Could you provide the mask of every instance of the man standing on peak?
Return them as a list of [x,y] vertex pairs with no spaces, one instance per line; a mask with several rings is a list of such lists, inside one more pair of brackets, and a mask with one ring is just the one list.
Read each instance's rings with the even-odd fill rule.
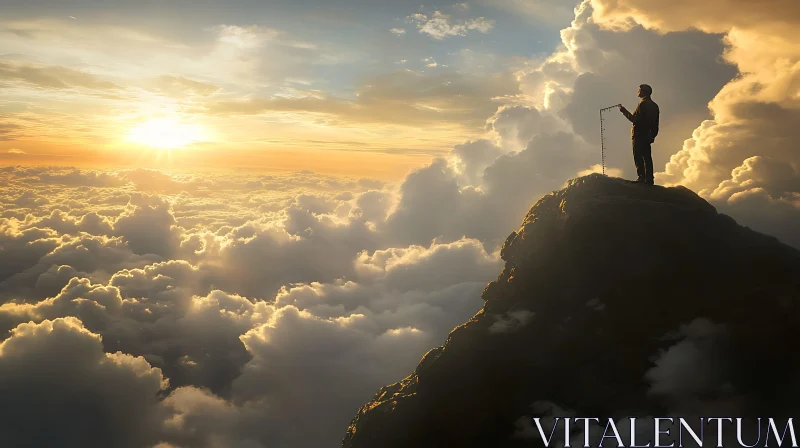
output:
[[633,145],[633,155],[638,177],[636,183],[654,184],[653,162],[651,152],[651,146],[659,132],[659,106],[651,100],[652,88],[646,84],[641,84],[637,95],[641,100],[632,115],[622,104],[616,105],[626,118],[632,122],[631,134]]

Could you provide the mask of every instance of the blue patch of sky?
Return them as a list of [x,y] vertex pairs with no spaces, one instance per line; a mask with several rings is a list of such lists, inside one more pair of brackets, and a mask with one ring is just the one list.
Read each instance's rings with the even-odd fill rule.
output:
[[[190,46],[212,45],[215,35],[208,29],[219,24],[246,26],[257,25],[276,29],[286,33],[287,38],[315,44],[321,49],[297,78],[312,84],[305,85],[290,77],[288,85],[300,88],[313,88],[351,97],[357,88],[373,76],[406,69],[428,73],[461,70],[476,70],[480,68],[461,66],[460,50],[468,49],[478,56],[486,54],[494,55],[497,67],[482,67],[486,72],[503,71],[503,60],[514,57],[533,57],[551,52],[560,41],[559,30],[567,24],[539,22],[507,10],[470,2],[467,9],[458,8],[453,0],[431,0],[422,5],[418,0],[119,0],[10,0],[10,4],[4,8],[4,16],[10,19],[75,16],[80,21],[126,26],[147,30]],[[494,28],[487,34],[472,30],[465,36],[453,36],[440,40],[419,32],[416,25],[407,20],[408,16],[418,12],[430,15],[437,10],[450,15],[456,22],[481,17],[495,21]],[[397,36],[389,32],[393,28],[406,29],[405,35]],[[427,67],[435,59],[438,67]],[[298,55],[305,50],[297,49]]]

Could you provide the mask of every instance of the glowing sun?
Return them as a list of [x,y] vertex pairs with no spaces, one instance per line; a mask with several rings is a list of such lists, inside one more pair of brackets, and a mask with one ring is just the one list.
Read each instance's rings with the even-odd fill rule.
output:
[[171,119],[152,119],[133,128],[129,131],[128,137],[131,141],[152,147],[162,149],[172,149],[181,148],[193,142],[201,140],[203,134],[202,130],[199,126],[193,125],[183,124]]

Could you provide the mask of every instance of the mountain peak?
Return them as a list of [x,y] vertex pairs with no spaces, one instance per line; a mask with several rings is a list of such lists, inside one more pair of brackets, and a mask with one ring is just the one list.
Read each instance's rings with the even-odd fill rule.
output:
[[[540,198],[502,247],[501,255],[506,264],[500,276],[483,290],[484,308],[451,332],[445,344],[427,353],[411,376],[383,388],[355,416],[344,439],[343,448],[472,447],[504,447],[531,446],[526,427],[530,418],[556,409],[603,418],[710,411],[720,415],[734,403],[740,413],[789,412],[793,404],[784,393],[787,387],[800,390],[796,381],[800,355],[792,346],[800,334],[800,252],[774,239],[739,225],[687,188],[643,185],[595,174],[571,180],[565,188]],[[752,368],[770,362],[770,371]]]

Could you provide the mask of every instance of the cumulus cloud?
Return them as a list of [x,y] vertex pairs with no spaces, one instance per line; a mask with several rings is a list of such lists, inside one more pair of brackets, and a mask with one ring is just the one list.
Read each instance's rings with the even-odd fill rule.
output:
[[74,169],[69,171],[47,171],[39,173],[31,172],[37,177],[39,181],[43,183],[85,187],[89,186],[102,187],[116,187],[124,185],[127,182],[114,173],[109,173],[93,171],[87,171],[78,169]]
[[0,265],[0,281],[4,283],[10,278],[34,266],[44,257],[49,254],[59,246],[56,232],[49,230],[36,228],[30,229],[21,229],[17,220],[2,218],[0,222],[0,243],[1,241],[0,251],[3,261]]
[[[737,347],[729,327],[703,318],[697,318],[663,338],[673,344],[653,357],[653,367],[646,372],[644,378],[650,385],[648,394],[666,409],[669,415],[688,418],[712,415],[744,415],[746,410],[764,406],[761,395],[748,392],[749,385],[754,379],[748,376],[746,367],[752,360],[757,348]],[[754,440],[762,430],[751,420],[743,425],[744,440]],[[734,437],[734,428],[727,427],[727,437]],[[704,439],[708,441],[717,435],[706,432]]]
[[27,154],[24,150],[16,148],[12,148],[8,150],[7,153],[12,154]]
[[[133,253],[124,241],[118,238],[110,238],[103,236],[92,236],[84,233],[73,237],[56,237],[51,233],[48,238],[38,241],[35,246],[38,250],[27,247],[19,249],[23,254],[21,259],[25,264],[18,262],[9,264],[15,270],[0,283],[0,298],[7,300],[12,299],[23,299],[28,297],[40,276],[48,272],[55,266],[69,266],[81,272],[91,273],[91,277],[99,280],[106,279],[121,269],[141,267],[159,260],[157,255],[138,255]],[[36,234],[36,232],[27,232],[22,234],[22,241],[26,235]],[[31,299],[41,297],[33,295]]]
[[[773,2],[757,10],[748,2],[707,2],[701,5],[686,3],[685,8],[668,7],[646,0],[627,0],[618,2],[594,1],[599,22],[610,26],[623,27],[635,23],[663,32],[696,28],[708,32],[724,34],[727,47],[723,57],[742,74],[720,90],[709,104],[713,117],[701,123],[684,143],[682,149],[672,156],[663,174],[657,177],[668,183],[685,185],[712,199],[725,211],[734,215],[741,214],[752,227],[775,233],[785,241],[797,244],[797,234],[776,222],[797,224],[797,196],[800,191],[797,154],[790,142],[796,141],[796,127],[789,124],[797,121],[799,111],[797,96],[799,89],[797,64],[800,59],[800,48],[794,38],[794,31],[800,19],[790,2]],[[771,210],[760,218],[755,211]]]
[[[239,101],[205,100],[209,111],[221,115],[283,111],[320,113],[338,118],[418,125],[459,120],[485,125],[486,137],[465,142],[395,184],[320,175],[309,171],[283,174],[182,174],[151,170],[84,170],[38,167],[0,168],[0,341],[0,384],[9,384],[11,399],[0,405],[13,441],[24,438],[28,422],[36,420],[39,391],[52,392],[62,405],[49,417],[62,434],[82,435],[80,422],[100,418],[129,441],[101,432],[79,442],[93,446],[220,447],[316,447],[336,444],[355,410],[382,385],[403,378],[427,350],[443,343],[449,330],[481,309],[480,292],[503,266],[497,250],[537,198],[561,187],[568,178],[599,170],[596,109],[616,103],[645,79],[653,84],[666,111],[660,157],[675,154],[660,180],[685,183],[762,227],[770,222],[785,238],[796,233],[797,187],[796,162],[787,142],[794,141],[793,69],[756,37],[764,27],[734,13],[741,29],[724,29],[711,17],[701,30],[684,31],[681,20],[637,15],[641,5],[632,0],[617,3],[619,10],[598,1],[581,3],[572,24],[562,32],[563,43],[551,56],[527,62],[515,78],[405,72],[369,79],[352,102],[312,93],[307,98]],[[654,393],[681,407],[685,396],[718,381],[717,365],[707,352],[725,342],[724,328],[697,321],[683,329],[674,345],[658,355],[648,377]],[[214,27],[216,50],[236,64],[250,64],[252,54],[278,45],[304,52],[315,50],[266,28],[231,26]],[[410,18],[420,32],[438,39],[492,30],[489,21],[463,21],[439,12]],[[167,74],[152,87],[165,95],[213,96],[215,85]],[[621,137],[608,143],[620,153],[607,172],[630,174],[627,125],[621,120],[610,124]],[[491,333],[515,331],[537,319],[527,310],[513,310],[495,321]],[[754,62],[750,58],[774,58],[770,71],[733,77]],[[705,363],[707,377],[684,378],[683,365]],[[121,395],[109,395],[109,383],[122,388]],[[46,446],[51,432],[33,435]],[[97,408],[90,397],[102,397]]]
[[[570,131],[593,145],[599,138],[597,110],[633,96],[637,85],[644,82],[654,85],[654,97],[663,110],[661,131],[653,150],[657,171],[666,164],[665,172],[656,174],[658,183],[687,185],[711,201],[715,206],[755,229],[776,235],[785,242],[798,245],[797,226],[797,161],[790,142],[795,141],[794,127],[787,124],[796,121],[794,62],[800,53],[790,31],[795,16],[781,14],[779,6],[751,14],[748,5],[722,15],[712,12],[731,8],[719,5],[695,6],[677,11],[645,0],[610,2],[599,0],[580,3],[570,26],[562,30],[562,47],[546,58],[530,61],[518,74],[525,103],[541,112],[562,118]],[[610,172],[633,177],[626,120],[617,114],[606,115],[606,161]],[[515,123],[535,119],[536,113],[523,114],[518,105],[514,113],[496,114],[497,126],[490,120],[489,125],[498,135],[507,137],[521,127]],[[579,172],[593,171],[587,167]]]
[[[550,131],[569,131],[568,125],[554,115],[533,107],[518,105],[506,105],[501,107],[487,120],[486,129],[496,135],[495,143],[508,151],[521,151],[534,136]],[[462,146],[455,149],[461,159],[465,159]],[[483,165],[488,166],[488,163]]]
[[[354,411],[382,384],[402,378],[427,350],[445,340],[448,331],[474,314],[481,306],[480,292],[502,267],[497,251],[487,250],[480,240],[459,238],[422,245],[394,246],[384,224],[395,208],[395,193],[383,184],[368,180],[337,184],[352,190],[343,194],[326,187],[313,194],[304,184],[325,179],[312,173],[298,173],[293,180],[304,187],[271,199],[274,205],[236,225],[236,213],[253,205],[254,198],[244,196],[264,194],[265,175],[228,184],[221,179],[193,177],[197,189],[167,188],[159,195],[139,193],[130,172],[83,172],[64,178],[57,169],[14,170],[10,186],[58,194],[58,206],[27,204],[25,219],[4,218],[4,256],[14,256],[16,263],[3,264],[10,272],[0,284],[4,304],[0,305],[0,338],[10,337],[19,325],[44,325],[59,319],[70,319],[94,337],[106,353],[120,352],[138,358],[170,380],[154,405],[146,411],[148,444],[164,446],[275,446],[315,447],[335,442]],[[310,414],[316,422],[314,432],[289,430],[296,421],[306,421]],[[197,219],[191,228],[176,226],[176,217],[192,212]],[[106,175],[127,181],[116,188],[97,181]],[[237,193],[204,192],[207,185],[223,186]],[[74,200],[88,192],[98,195],[92,205]],[[180,177],[160,172],[158,182],[176,181]],[[219,197],[227,199],[226,208],[215,205]],[[139,173],[149,180],[154,173]],[[81,179],[91,186],[76,186]]]
[[62,234],[76,234],[84,232],[96,235],[108,235],[111,231],[112,222],[108,218],[100,216],[95,212],[91,212],[81,216],[73,216],[57,208],[47,216],[25,222],[21,227],[28,228],[45,228],[54,230]]
[[213,448],[217,446],[226,446],[240,448],[264,448],[266,447],[248,436],[242,428],[243,422],[252,421],[256,416],[205,390],[191,387],[178,388],[163,401],[165,418],[162,423],[162,442],[154,448],[171,448],[188,446],[202,448]]
[[[0,380],[4,398],[0,406],[0,424],[5,442],[12,446],[51,446],[55,445],[140,447],[155,443],[153,430],[157,422],[158,394],[168,385],[160,371],[151,367],[145,360],[120,353],[105,353],[99,336],[86,330],[76,318],[64,318],[20,325],[12,332],[11,336],[0,344]],[[48,412],[42,412],[42,406],[47,406]]]
[[[234,395],[243,401],[252,402],[254,397],[258,397],[260,402],[252,403],[264,417],[262,422],[273,429],[262,432],[265,446],[319,446],[340,436],[342,427],[349,421],[345,411],[357,408],[360,404],[356,397],[374,393],[384,379],[393,377],[399,380],[406,374],[406,366],[418,360],[428,341],[423,332],[410,328],[398,329],[377,334],[364,328],[367,320],[356,315],[346,319],[327,321],[287,306],[278,312],[270,323],[253,330],[243,337],[243,342],[254,357],[234,384]],[[295,417],[301,416],[318,422],[314,435],[309,436]],[[392,362],[375,362],[389,359],[387,353],[392,353]]]
[[183,176],[169,175],[156,170],[144,169],[140,168],[119,173],[119,177],[131,182],[141,191],[149,191],[161,193],[179,193],[185,191],[191,191],[201,188],[200,182],[192,178],[192,176]]
[[153,254],[169,257],[176,251],[180,244],[180,231],[167,203],[158,197],[151,197],[143,195],[133,195],[129,204],[128,210],[117,219],[114,224],[114,231],[116,235],[123,237],[133,251],[140,255]]
[[527,310],[512,310],[500,316],[495,316],[495,322],[489,327],[488,331],[493,334],[513,332],[524,326],[534,317],[534,313]]
[[697,404],[690,403],[692,397],[704,396],[721,398],[726,394],[730,395],[733,390],[725,390],[726,384],[731,388],[729,375],[732,367],[727,360],[729,348],[726,344],[727,336],[725,327],[704,319],[696,319],[682,328],[677,335],[684,339],[663,352],[655,361],[655,366],[646,373],[645,377],[651,385],[650,394],[662,397],[674,411],[696,412],[701,409],[687,407]]
[[791,0],[779,0],[766,5],[757,5],[745,0],[707,2],[700,4],[687,0],[669,6],[655,0],[625,0],[609,2],[604,0],[593,0],[592,3],[598,11],[597,17],[604,21],[615,21],[627,23],[626,19],[631,18],[656,28],[673,31],[694,27],[710,32],[725,32],[735,27],[765,31],[778,27],[780,33],[800,23],[800,14]]
[[[525,98],[538,108],[555,114],[566,121],[570,129],[587,142],[599,146],[599,109],[620,103],[638,101],[635,95],[639,84],[648,83],[654,87],[653,97],[663,110],[660,133],[653,150],[655,165],[663,166],[701,120],[708,118],[707,104],[722,87],[736,75],[735,67],[720,60],[725,48],[721,36],[702,33],[698,31],[663,34],[637,26],[623,30],[607,30],[595,21],[593,8],[589,2],[584,2],[576,10],[575,21],[562,31],[562,48],[542,61],[533,61],[518,73]],[[605,113],[606,160],[609,166],[622,170],[623,175],[633,176],[635,172],[630,155],[629,123],[615,109]],[[515,117],[507,116],[505,121],[513,123]]]
[[400,199],[393,213],[387,218],[385,226],[390,237],[399,244],[420,244],[435,238],[453,241],[465,235],[481,240],[489,248],[495,248],[504,241],[510,230],[516,227],[530,206],[533,200],[563,186],[564,180],[573,177],[579,172],[591,167],[596,158],[592,148],[573,134],[565,132],[547,132],[534,136],[520,152],[509,151],[486,140],[471,141],[454,149],[451,159],[437,159],[429,166],[411,173],[400,187]]

